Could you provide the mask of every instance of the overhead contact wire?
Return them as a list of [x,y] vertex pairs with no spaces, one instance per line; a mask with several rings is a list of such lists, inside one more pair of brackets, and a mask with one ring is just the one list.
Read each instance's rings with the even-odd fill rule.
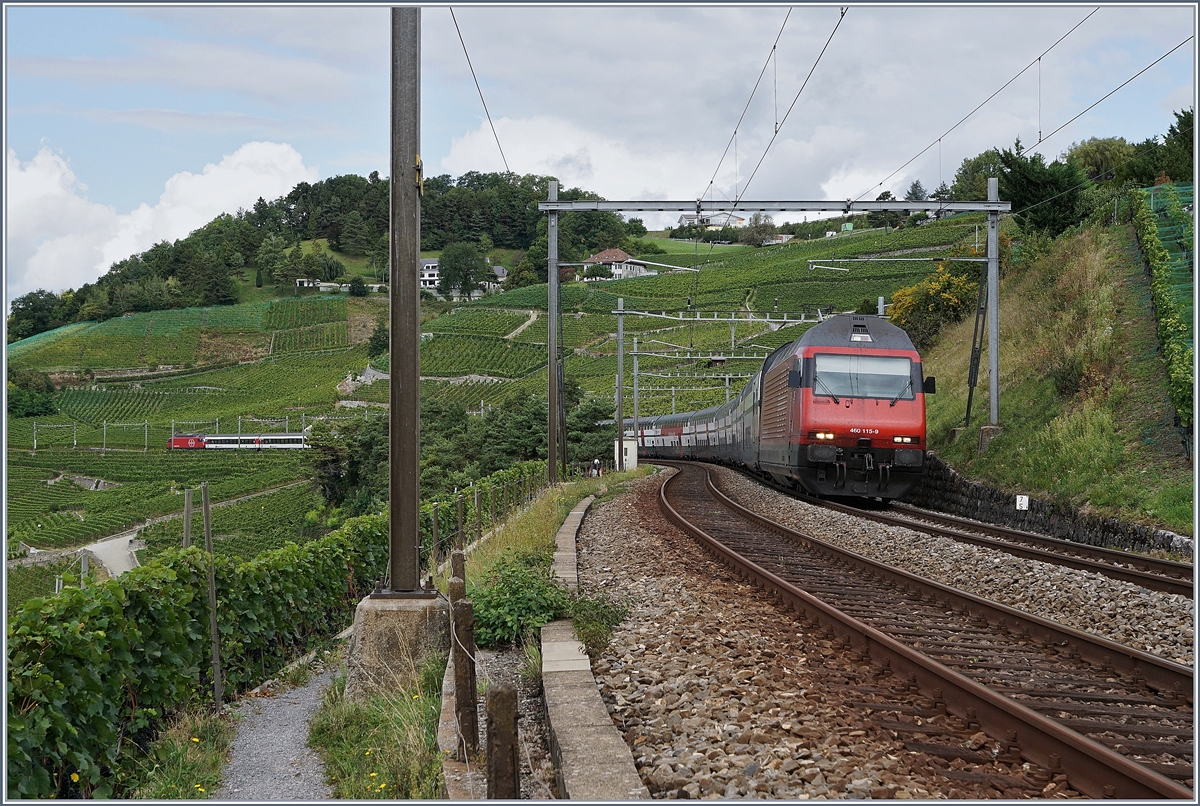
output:
[[784,116],[777,126],[776,130],[750,176],[743,187],[741,193],[737,195],[737,203],[741,200],[779,133],[782,129],[801,95],[823,57],[849,8],[841,8],[839,18],[825,44]]
[[1189,36],[1173,48],[1104,96],[1043,138],[1039,139],[1037,145],[1053,136],[1095,107],[1153,67],[1193,39],[1193,36]]
[[1044,51],[959,121],[905,163],[891,173],[875,186],[865,191],[857,197],[855,201],[861,200],[863,196],[878,188],[925,153],[942,139],[960,126],[1028,70],[1036,64],[1040,65],[1040,60],[1075,31],[1094,14],[1099,10],[1098,6]]
[[[763,77],[767,68],[771,63],[776,48],[788,21],[792,10],[790,6],[771,49],[741,114],[715,170],[713,176],[708,184],[712,186],[723,162],[733,144],[737,133]],[[703,192],[699,195],[703,196]]]
[[452,6],[450,10],[454,24],[476,87],[482,104],[498,148],[505,166],[506,172],[511,172],[498,137],[495,127],[486,104],[482,90],[471,62],[465,41],[463,37],[455,16]]

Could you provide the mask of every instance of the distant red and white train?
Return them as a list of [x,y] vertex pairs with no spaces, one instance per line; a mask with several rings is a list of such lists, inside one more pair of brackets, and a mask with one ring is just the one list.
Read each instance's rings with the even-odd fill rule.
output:
[[218,434],[184,434],[176,435],[169,439],[168,445],[169,449],[245,449],[252,450],[275,449],[292,449],[307,448],[306,434],[302,433]]

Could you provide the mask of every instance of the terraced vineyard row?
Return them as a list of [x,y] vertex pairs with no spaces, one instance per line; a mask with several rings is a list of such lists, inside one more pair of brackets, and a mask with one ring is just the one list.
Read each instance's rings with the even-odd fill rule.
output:
[[327,297],[308,297],[273,300],[264,313],[262,327],[271,330],[290,330],[330,322],[344,321],[347,316],[346,300],[342,297]]
[[443,376],[452,377],[473,374],[485,374],[510,378],[520,377],[547,363],[547,357],[544,350],[531,345],[514,344],[501,338],[493,338],[454,336],[439,336],[421,341],[420,368],[423,376]]
[[273,354],[344,347],[349,346],[348,323],[343,320],[294,329],[277,331],[273,339]]
[[503,311],[494,311],[482,308],[458,308],[440,316],[421,327],[424,332],[443,334],[460,335],[504,336],[516,329],[529,319],[526,314]]
[[[208,481],[214,499],[230,498],[292,481],[302,476],[298,457],[292,453],[214,452],[155,451],[150,457],[140,452],[109,452],[105,457],[93,451],[40,451],[34,457],[23,451],[9,450],[8,540],[22,540],[39,548],[73,547],[130,527],[143,520],[182,508],[181,489]],[[91,491],[65,480],[46,486],[45,480],[61,473],[101,479],[118,485],[107,490]]]
[[[214,551],[219,554],[248,559],[264,551],[281,547],[288,542],[303,543],[324,535],[328,531],[306,524],[306,513],[323,505],[319,495],[310,485],[298,485],[233,504],[211,508]],[[149,527],[140,533],[146,544],[143,562],[169,549],[182,546],[183,518],[175,518]],[[198,494],[193,494],[192,536],[195,542],[203,541],[203,521]]]

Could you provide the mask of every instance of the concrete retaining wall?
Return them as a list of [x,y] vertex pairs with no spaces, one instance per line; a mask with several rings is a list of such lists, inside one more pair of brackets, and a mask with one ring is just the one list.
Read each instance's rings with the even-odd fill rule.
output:
[[1015,496],[962,477],[936,455],[927,452],[926,469],[922,482],[904,498],[908,503],[962,517],[995,523],[1085,544],[1132,550],[1165,550],[1190,554],[1193,549],[1193,540],[1167,531],[1069,510],[1031,497],[1028,511],[1017,511],[1015,503]]
[[[560,797],[574,800],[607,801],[650,799],[649,791],[640,778],[629,747],[614,725],[603,701],[582,644],[575,638],[571,621],[564,619],[545,625],[541,633],[543,688],[549,728],[550,749],[554,761]],[[578,585],[576,536],[593,497],[589,496],[572,510],[557,534],[553,569],[556,576],[574,591]]]

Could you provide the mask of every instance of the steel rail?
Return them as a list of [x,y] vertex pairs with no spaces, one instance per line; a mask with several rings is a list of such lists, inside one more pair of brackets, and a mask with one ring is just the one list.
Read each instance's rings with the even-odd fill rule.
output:
[[[734,552],[682,516],[668,501],[668,494],[682,476],[687,464],[662,463],[682,470],[660,487],[659,505],[665,517],[698,540],[716,559],[761,587],[777,592],[786,604],[826,628],[840,633],[882,666],[911,677],[923,693],[945,703],[948,712],[974,721],[991,737],[1006,739],[1023,757],[1048,769],[1064,769],[1072,786],[1093,797],[1195,799],[1192,790],[976,682],[850,616]],[[987,614],[1004,625],[1039,633],[1040,638],[1062,644],[1064,640],[1097,648],[1086,652],[1089,659],[1097,651],[1113,653],[1112,664],[1123,663],[1151,679],[1175,692],[1191,696],[1191,670],[1120,645],[1080,633],[865,558],[774,523],[732,502],[713,486],[709,469],[705,468],[706,484],[714,499],[734,513],[776,533],[867,566],[881,576],[893,578],[899,584],[922,587],[959,600],[972,614]],[[1173,685],[1186,681],[1183,691]]]
[[[1045,541],[1056,540],[1059,550],[1048,548],[1028,548],[1003,538],[983,536],[948,527],[922,522],[923,514],[906,517],[862,510],[833,502],[821,501],[820,505],[830,509],[888,525],[898,526],[948,538],[955,541],[997,550],[1025,559],[1031,559],[1103,575],[1115,579],[1129,582],[1157,591],[1194,598],[1194,587],[1191,581],[1112,564],[1113,563],[1074,556],[1063,552],[1079,545],[1069,541],[1042,537]],[[982,524],[976,527],[968,522],[962,526],[994,533],[1005,531],[1000,527],[988,527]],[[1121,561],[1128,562],[1123,553],[1100,549],[1110,554],[1121,556]]]
[[[1030,559],[1099,574],[1165,593],[1196,598],[1191,564],[1172,562],[1046,536],[907,507],[908,514],[902,515],[866,510],[793,490],[744,471],[739,471],[756,482],[813,505],[877,522],[941,536],[960,542],[1001,551],[1025,559]],[[1023,543],[1040,548],[1025,548],[1018,544]],[[1138,566],[1143,568],[1130,568],[1115,563]],[[949,525],[938,526],[922,520]],[[962,529],[968,529],[981,534],[972,534]]]
[[995,536],[1007,540],[1069,551],[1094,559],[1129,565],[1154,574],[1184,580],[1191,586],[1194,580],[1194,565],[1190,563],[1160,559],[1131,552],[1097,546],[982,522],[918,508],[907,504],[893,502],[893,509],[904,513],[904,517],[922,520],[928,520],[948,526],[961,528]]

